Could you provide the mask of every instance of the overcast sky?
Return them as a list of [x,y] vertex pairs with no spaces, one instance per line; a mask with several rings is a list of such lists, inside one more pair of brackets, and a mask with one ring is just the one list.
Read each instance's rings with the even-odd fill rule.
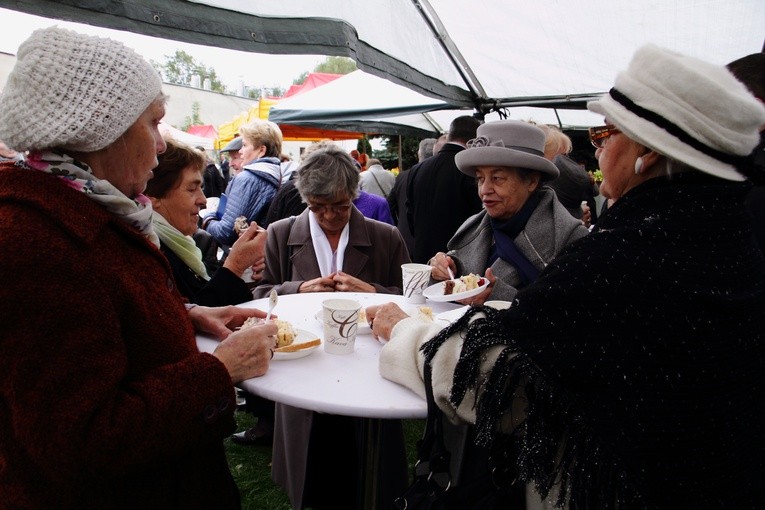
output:
[[231,90],[238,90],[240,81],[251,87],[281,87],[286,90],[303,72],[312,71],[317,64],[324,60],[323,56],[275,55],[249,53],[160,39],[137,34],[34,16],[15,11],[0,8],[0,17],[3,21],[2,35],[0,39],[0,52],[16,54],[19,46],[36,29],[55,25],[85,33],[112,38],[121,41],[148,59],[163,62],[179,48],[192,55],[195,61],[215,70],[220,80]]

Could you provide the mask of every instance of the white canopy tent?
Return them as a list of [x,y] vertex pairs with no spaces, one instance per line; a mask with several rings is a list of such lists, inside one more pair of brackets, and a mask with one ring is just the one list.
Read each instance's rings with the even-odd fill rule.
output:
[[[270,109],[269,120],[283,124],[350,130],[358,132],[406,135],[423,137],[437,135],[447,131],[452,120],[457,116],[473,114],[471,109],[456,109],[446,102],[434,99],[384,79],[357,70],[305,93],[282,100]],[[577,129],[599,124],[603,121],[599,116],[585,110],[559,109],[531,107],[509,107],[502,112],[510,117],[558,125],[565,129]],[[488,115],[487,120],[500,117],[496,112]]]
[[607,2],[587,0],[529,2],[524,0],[483,0],[473,3],[462,0],[347,0],[256,2],[224,0],[0,0],[0,6],[40,15],[120,29],[181,41],[260,53],[338,55],[353,57],[360,69],[449,104],[487,112],[506,106],[533,106],[584,107],[584,101],[608,90],[618,70],[623,69],[636,49],[649,42],[720,64],[763,49],[763,28],[765,24],[765,3],[761,0],[611,0]]
[[159,130],[162,135],[166,137],[170,137],[178,142],[182,142],[193,147],[202,147],[207,151],[212,151],[214,148],[214,139],[191,134],[176,128],[171,125],[161,121],[159,125]]

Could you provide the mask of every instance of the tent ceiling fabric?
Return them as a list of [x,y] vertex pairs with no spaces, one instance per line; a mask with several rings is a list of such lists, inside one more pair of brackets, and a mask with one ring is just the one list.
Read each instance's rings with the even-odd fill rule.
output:
[[0,6],[44,16],[88,23],[181,41],[261,53],[335,55],[353,57],[360,69],[456,106],[475,107],[487,111],[497,106],[534,105],[581,107],[586,99],[606,91],[637,48],[649,42],[720,64],[762,50],[765,4],[762,0],[711,1],[707,0],[625,0],[564,2],[560,1],[489,0],[473,3],[455,0],[367,0],[355,2],[349,0],[246,2],[235,0],[57,0],[0,0]]

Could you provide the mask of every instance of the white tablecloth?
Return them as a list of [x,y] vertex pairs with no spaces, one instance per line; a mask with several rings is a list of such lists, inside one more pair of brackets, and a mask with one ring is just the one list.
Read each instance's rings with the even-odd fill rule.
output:
[[[366,418],[424,418],[428,412],[425,401],[408,389],[381,378],[378,369],[379,353],[382,346],[370,333],[357,335],[355,352],[347,355],[326,354],[321,346],[304,358],[281,361],[272,361],[268,371],[264,376],[244,381],[241,386],[249,392],[274,401],[313,411]],[[308,331],[322,339],[323,329],[315,314],[322,309],[321,301],[332,298],[349,298],[358,300],[363,307],[394,301],[411,315],[416,314],[419,306],[431,306],[434,315],[462,307],[458,304],[428,302],[423,305],[409,304],[403,296],[368,293],[307,293],[281,296],[274,312],[279,318],[289,321],[295,328]],[[196,338],[200,351],[212,352],[218,342],[214,339],[201,335]],[[239,305],[267,310],[267,298]]]

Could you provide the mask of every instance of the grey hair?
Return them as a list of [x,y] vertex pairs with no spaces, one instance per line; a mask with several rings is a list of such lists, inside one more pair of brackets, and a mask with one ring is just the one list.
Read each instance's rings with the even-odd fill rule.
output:
[[341,148],[333,144],[311,152],[302,162],[299,168],[297,180],[295,184],[303,202],[308,204],[309,198],[319,198],[325,200],[332,200],[339,196],[349,196],[352,200],[358,197],[359,179],[359,172],[352,158]]
[[436,138],[426,138],[421,140],[418,147],[418,159],[421,161],[428,158],[432,156],[434,152],[433,150],[437,140]]

